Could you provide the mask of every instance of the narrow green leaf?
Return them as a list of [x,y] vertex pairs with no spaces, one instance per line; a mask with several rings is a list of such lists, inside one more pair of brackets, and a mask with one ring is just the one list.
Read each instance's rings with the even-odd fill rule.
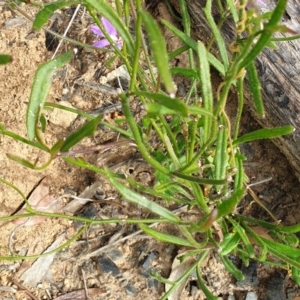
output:
[[12,57],[10,55],[0,54],[0,65],[2,64],[6,64],[12,62]]
[[[228,165],[227,141],[228,133],[228,129],[224,127],[226,126],[221,126],[221,128],[219,128],[219,132],[218,134],[216,150],[214,158],[214,166],[215,164],[214,177],[216,179],[220,179],[225,178],[226,174],[226,169]],[[219,192],[222,186],[216,186],[216,190]]]
[[227,271],[231,274],[239,281],[240,281],[244,280],[244,276],[242,272],[234,265],[232,261],[227,258],[226,256],[220,255],[219,256]]
[[[193,39],[183,32],[179,30],[174,26],[170,23],[165,20],[161,20],[162,23],[169,29],[179,38],[187,45],[191,48],[196,52],[198,51],[197,49],[198,47],[197,42]],[[225,75],[225,71],[224,67],[220,61],[214,56],[211,53],[207,52],[207,57],[209,62],[220,74]]]
[[33,29],[39,30],[49,19],[53,13],[57,10],[66,6],[70,6],[75,4],[79,4],[79,1],[56,1],[58,2],[53,2],[49,4],[47,4],[37,13],[34,21],[32,27],[33,25]]
[[133,57],[134,53],[134,45],[132,37],[129,32],[122,20],[118,15],[117,13],[112,7],[106,0],[85,0],[86,4],[87,3],[96,9],[98,13],[105,17],[106,19],[110,21],[122,38],[124,42],[125,43],[129,53],[129,56]]
[[226,255],[233,251],[239,243],[240,241],[240,237],[238,233],[230,233],[225,235],[223,240],[219,246],[220,247],[219,250],[220,255]]
[[299,287],[300,285],[300,270],[294,267],[292,267],[292,278],[298,285]]
[[155,62],[162,80],[169,94],[175,94],[174,86],[168,62],[169,62],[168,55],[166,47],[165,37],[163,36],[157,23],[149,13],[145,11],[140,11],[141,16],[146,29],[154,59]]
[[245,159],[245,157],[238,152],[237,152],[235,156],[236,165],[237,171],[235,175],[234,186],[234,190],[243,189],[245,180],[244,166],[243,163]]
[[89,136],[93,135],[98,125],[101,121],[103,117],[103,115],[102,114],[85,124],[77,131],[73,133],[69,136],[66,139],[60,150],[62,152],[66,152],[84,138],[88,136]]
[[160,104],[170,109],[175,111],[179,114],[184,117],[188,117],[188,112],[187,105],[181,100],[177,98],[172,98],[169,96],[158,93],[140,92],[136,92],[135,94],[139,96],[142,96],[146,98],[151,99]]
[[228,0],[226,1],[228,6],[230,9],[232,17],[235,23],[237,23],[239,20],[237,9],[237,8],[233,0]]
[[236,190],[229,198],[222,201],[222,202],[217,208],[218,211],[217,218],[218,219],[229,214],[234,211],[235,208],[239,202],[243,197],[245,192],[245,189],[243,188]]
[[212,113],[207,110],[206,109],[195,106],[187,106],[189,113],[192,114],[200,116],[202,116],[200,115],[212,117],[214,120],[215,118],[215,117]]
[[268,245],[267,246],[268,251],[286,263],[300,270],[300,267],[299,258],[294,258],[287,255],[288,254],[284,252],[280,252],[276,249]]
[[238,216],[238,219],[241,220],[251,223],[259,225],[270,230],[271,230],[288,233],[296,233],[300,232],[300,224],[288,226],[276,225],[271,224],[267,222],[250,218],[243,216]]
[[64,140],[59,140],[51,147],[50,152],[51,156],[53,157],[57,154],[64,143]]
[[27,110],[27,114],[26,118],[27,124],[27,133],[30,140],[34,140],[36,136],[35,129],[36,124],[39,117],[38,115],[43,107],[49,91],[51,83],[51,79],[53,72],[57,69],[62,67],[72,59],[73,55],[72,51],[69,51],[61,55],[50,61],[40,65],[37,70],[31,90],[31,93]]
[[183,46],[178,48],[169,54],[169,60],[171,60],[175,58],[182,53],[190,49],[191,48],[187,45],[183,45]]
[[220,298],[213,295],[207,287],[204,281],[203,282],[201,271],[199,265],[198,265],[196,270],[197,272],[197,280],[200,287],[200,288],[206,297],[207,300],[219,300]]
[[244,68],[245,67],[250,63],[254,61],[254,60],[266,46],[269,42],[272,36],[273,32],[273,28],[277,26],[281,19],[283,14],[284,14],[286,5],[287,4],[287,0],[279,0],[273,12],[269,22],[264,26],[264,29],[261,35],[255,45],[249,52],[245,58],[241,63],[240,65],[240,69]]
[[282,253],[287,256],[291,258],[299,260],[300,258],[300,249],[292,247],[289,246],[281,243],[274,242],[262,237],[259,238],[267,245],[268,249],[273,249],[280,253]]
[[173,223],[179,223],[180,219],[170,211],[163,207],[153,201],[147,199],[146,197],[136,193],[125,186],[115,179],[115,175],[107,170],[106,171],[106,175],[112,184],[125,199],[142,207],[149,210],[154,213],[168,220]]
[[64,160],[69,163],[79,167],[90,170],[95,173],[104,175],[105,173],[106,172],[102,169],[97,167],[96,166],[85,161],[83,158],[63,157]]
[[265,139],[270,139],[290,134],[294,131],[294,126],[293,128],[290,124],[285,126],[274,128],[266,128],[257,130],[250,133],[248,133],[240,137],[233,141],[233,145],[238,145],[242,143],[246,143],[251,141]]
[[34,141],[31,141],[16,134],[14,132],[8,131],[0,124],[0,133],[4,135],[8,136],[12,138],[30,146],[35,147],[39,149],[44,151],[48,151],[48,149],[43,145],[38,142]]
[[17,156],[9,154],[7,154],[8,158],[9,158],[14,161],[26,167],[26,168],[33,169],[37,169],[36,164],[34,164],[30,162],[29,161]]
[[187,247],[193,247],[193,245],[187,240],[171,235],[164,233],[158,231],[153,229],[146,225],[141,223],[139,226],[140,226],[141,230],[142,230],[147,234],[153,237],[157,240],[163,242],[174,244]]
[[146,103],[144,106],[147,113],[154,116],[161,115],[174,115],[179,113],[174,110],[170,109],[157,103],[149,102],[151,103]]
[[298,247],[299,243],[299,238],[294,234],[287,234],[284,238],[284,239],[288,245],[292,246],[293,247]]
[[255,254],[254,249],[247,236],[245,233],[245,230],[236,222],[232,219],[230,221],[233,225],[234,229],[233,230],[238,233],[242,240],[249,256],[251,258],[255,257]]
[[259,258],[260,261],[265,261],[267,257],[268,251],[268,249],[266,245],[259,235],[256,234],[251,228],[252,227],[247,226],[243,221],[241,224],[245,230],[249,233],[261,248],[261,254]]
[[201,80],[200,79],[198,72],[196,70],[188,68],[184,68],[174,67],[170,69],[171,73],[175,75],[180,75],[188,78],[195,79]]
[[[199,73],[201,80],[202,99],[204,108],[208,111],[212,113],[213,113],[213,96],[211,79],[210,72],[210,68],[209,63],[207,57],[207,51],[203,43],[199,41],[197,44],[197,52],[199,63]],[[205,143],[209,140],[212,133],[212,124],[213,120],[209,117],[204,117],[203,139]]]
[[196,182],[200,184],[218,185],[224,184],[228,182],[227,181],[226,179],[218,179],[220,180],[205,178],[201,178],[194,176],[188,175],[177,171],[173,171],[172,174],[178,177],[192,182]]
[[245,252],[243,248],[242,250],[240,246],[239,246],[235,249],[237,250],[236,255],[238,255],[239,259],[241,259],[242,262],[244,266],[247,266],[245,267],[249,266],[250,259],[248,255],[249,254]]
[[41,127],[41,131],[44,133],[46,131],[47,121],[43,113],[42,115],[41,113],[40,117],[39,121],[40,120]]
[[248,77],[250,90],[251,93],[253,98],[255,107],[257,112],[260,116],[264,116],[265,113],[262,99],[261,90],[261,86],[260,81],[258,77],[257,71],[254,62],[254,60],[247,65],[246,69]]
[[71,107],[69,107],[55,103],[47,102],[45,102],[44,106],[45,110],[47,107],[48,109],[52,108],[56,108],[70,112],[71,112],[80,116],[83,117],[87,118],[89,120],[93,119],[95,117],[91,115],[93,114],[89,114]]
[[228,58],[224,39],[222,36],[218,27],[215,23],[214,19],[212,15],[212,0],[206,0],[206,5],[204,9],[204,12],[206,16],[206,19],[210,27],[216,41],[220,55],[222,59],[225,70],[227,70],[229,65],[229,61]]

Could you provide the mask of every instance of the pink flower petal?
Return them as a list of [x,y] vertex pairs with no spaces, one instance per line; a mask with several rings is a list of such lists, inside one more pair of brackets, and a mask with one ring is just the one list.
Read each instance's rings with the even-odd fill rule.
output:
[[257,4],[262,7],[266,8],[267,7],[265,2],[262,0],[257,0]]
[[118,34],[116,29],[106,18],[102,17],[101,16],[101,21],[108,34],[112,36],[117,36],[117,34]]
[[105,37],[104,36],[102,32],[98,26],[94,25],[93,24],[90,28],[91,31],[95,34],[101,37]]
[[101,48],[107,47],[107,46],[111,44],[107,41],[109,40],[103,39],[99,41],[98,41],[93,44],[94,47]]
[[121,42],[117,42],[116,45],[120,50],[122,49],[123,45],[123,43]]

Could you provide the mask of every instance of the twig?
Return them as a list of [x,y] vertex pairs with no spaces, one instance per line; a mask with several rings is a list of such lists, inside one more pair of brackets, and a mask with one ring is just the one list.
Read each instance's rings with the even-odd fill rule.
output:
[[[97,256],[102,252],[105,251],[111,247],[116,245],[129,239],[135,237],[135,236],[143,233],[143,231],[141,230],[139,230],[135,232],[114,242],[100,248],[96,250],[81,257],[80,259],[88,259],[92,257]],[[186,205],[172,212],[175,214],[179,214],[187,209],[188,205]],[[151,227],[151,228],[156,226],[160,223],[157,222],[150,225],[148,226]],[[144,237],[151,238],[150,236],[146,236]]]
[[23,290],[31,299],[36,300],[40,300],[34,296],[30,291],[17,281],[13,279],[12,280],[13,284],[15,284],[18,288]]
[[267,209],[267,208],[260,200],[256,195],[253,190],[249,187],[247,187],[247,191],[248,191],[250,195],[256,203],[262,207],[271,217],[275,222],[277,224],[281,223],[280,222],[271,212],[271,211]]
[[252,183],[253,184],[249,184],[248,183],[247,188],[250,187],[264,183],[271,181],[273,179],[271,176],[270,178],[264,179],[260,181]]
[[[86,86],[94,90],[100,91],[102,93],[106,93],[111,95],[118,96],[119,94],[120,93],[116,89],[109,86],[96,84],[94,83],[84,82],[77,80],[74,83],[78,85]],[[122,106],[120,105],[119,105],[120,107]]]
[[101,151],[101,153],[103,153],[110,149],[114,148],[115,147],[120,146],[124,144],[128,144],[128,146],[137,146],[130,140],[120,140],[122,141],[118,141],[105,144],[82,149],[71,150],[66,152],[60,152],[55,156],[58,157],[73,156],[77,156],[81,154],[93,153],[94,152]]
[[85,273],[83,269],[81,269],[83,278],[84,286],[86,297],[86,299],[89,299],[87,300],[91,299],[88,294],[88,290],[86,282],[86,278]]
[[[66,37],[66,35],[68,32],[78,12],[81,6],[80,4],[78,5],[77,5],[76,9],[66,29],[64,33],[63,32],[63,37]],[[60,47],[63,42],[63,39],[61,39],[53,55],[52,54],[52,59],[54,58],[58,51]]]

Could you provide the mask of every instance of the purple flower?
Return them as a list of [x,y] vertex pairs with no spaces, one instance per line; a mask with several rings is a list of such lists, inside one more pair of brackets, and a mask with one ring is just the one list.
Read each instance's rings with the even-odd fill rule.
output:
[[[122,39],[120,38],[116,29],[106,18],[102,17],[101,16],[101,21],[105,30],[110,37],[118,48],[122,50]],[[100,39],[100,40],[94,43],[93,46],[99,48],[103,48],[111,45],[107,39],[106,39],[102,31],[98,26],[94,25],[93,24],[90,28],[93,33],[97,35]]]
[[265,2],[262,0],[257,0],[257,4],[261,7],[266,8],[267,7]]

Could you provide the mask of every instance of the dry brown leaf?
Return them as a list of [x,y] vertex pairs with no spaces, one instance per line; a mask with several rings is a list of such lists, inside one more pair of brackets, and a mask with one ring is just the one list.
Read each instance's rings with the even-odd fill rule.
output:
[[[58,202],[53,196],[49,194],[49,181],[48,177],[44,177],[41,181],[37,187],[33,191],[28,200],[31,207],[36,210],[42,212],[56,212],[59,208]],[[27,219],[22,218],[11,221],[16,225],[20,225],[24,223],[24,226],[28,226],[40,223],[46,219],[46,217],[36,216],[37,217],[25,218]],[[19,214],[26,214],[26,204],[16,213]]]
[[[179,253],[175,258],[172,265],[171,273],[168,279],[169,280],[174,282],[180,278],[195,262],[194,258],[190,256],[186,257],[182,263],[179,261],[178,257],[180,257],[185,254],[183,253]],[[188,277],[180,283],[173,291],[168,298],[170,300],[179,300],[181,299],[181,295],[184,289],[188,279]],[[173,285],[167,284],[165,286],[165,291],[167,292],[172,286]]]
[[260,226],[251,226],[251,228],[257,235],[262,237],[268,240],[273,241],[274,241],[272,237],[270,236],[268,232],[271,230],[264,228]]
[[[48,255],[40,257],[32,264],[32,266],[28,269],[20,276],[20,280],[22,280],[24,284],[25,285],[31,287],[36,287],[39,282],[41,282],[44,277],[47,273],[47,272],[51,271],[50,267],[53,261],[56,254],[57,253],[53,253]],[[52,246],[48,247],[44,253],[47,253],[54,250],[60,246],[65,238],[64,234],[60,234],[57,238],[51,245]]]

